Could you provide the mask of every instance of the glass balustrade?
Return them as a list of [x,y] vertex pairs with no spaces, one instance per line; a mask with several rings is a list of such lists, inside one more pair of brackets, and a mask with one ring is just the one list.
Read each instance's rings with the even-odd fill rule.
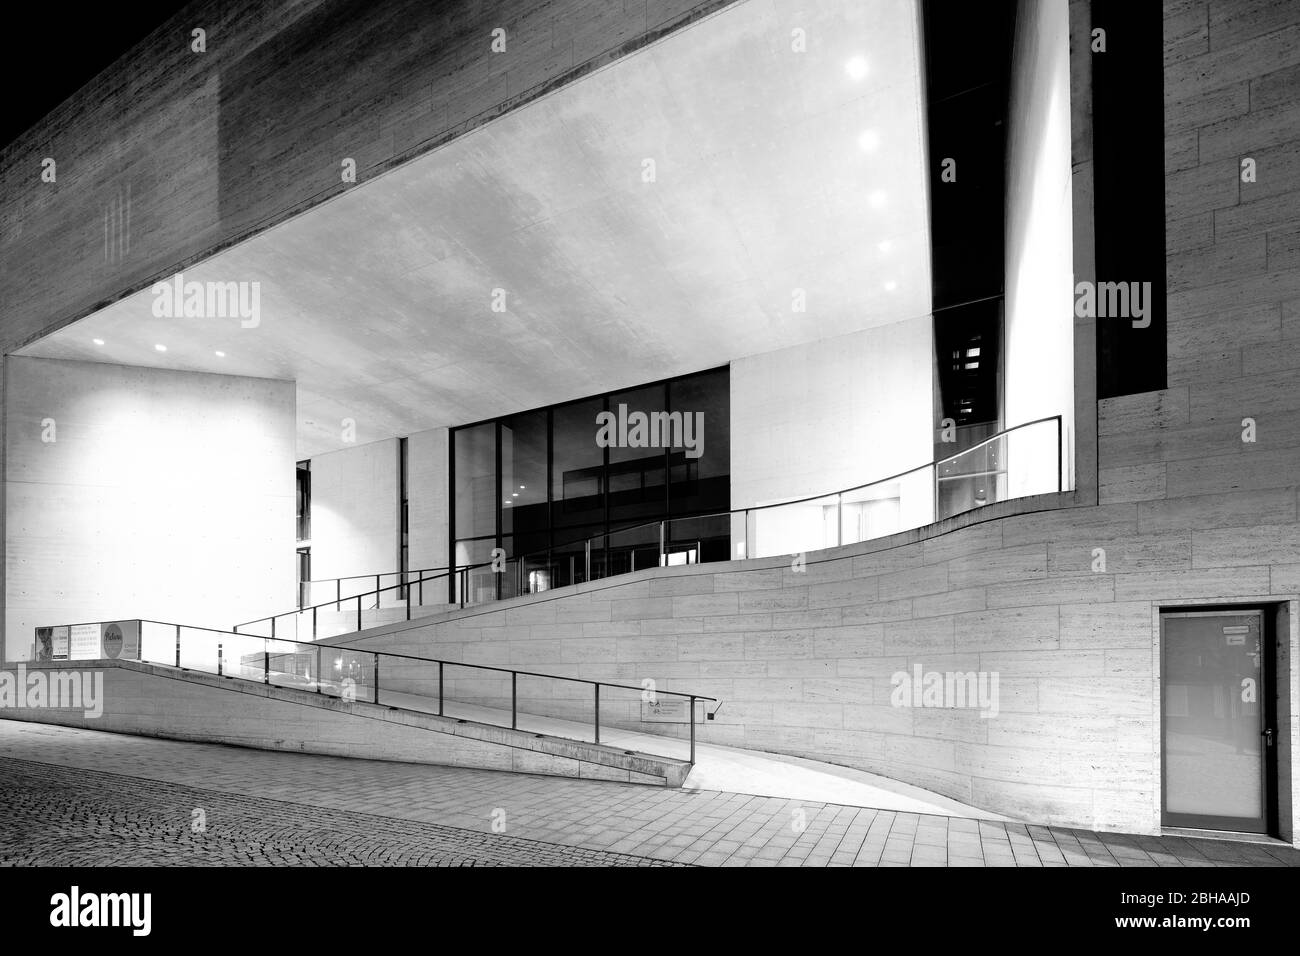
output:
[[1057,416],[1010,428],[958,453],[893,476],[831,494],[758,504],[746,509],[640,523],[553,545],[547,549],[458,568],[447,582],[447,572],[434,572],[431,577],[389,574],[309,583],[315,606],[239,626],[243,633],[293,640],[319,640],[456,606],[476,605],[659,567],[796,554],[854,544],[914,529],[995,503],[1063,489],[1061,418]]

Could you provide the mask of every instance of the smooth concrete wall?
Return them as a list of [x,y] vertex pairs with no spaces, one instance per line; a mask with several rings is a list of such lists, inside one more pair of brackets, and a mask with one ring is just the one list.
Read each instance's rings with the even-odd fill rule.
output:
[[[1065,488],[1071,488],[1074,406],[1074,339],[1072,220],[1070,25],[1068,0],[1022,0],[1017,7],[1007,137],[1005,343],[1003,378],[1004,428],[1055,415],[1062,416]],[[1009,493],[1019,495],[1057,490],[1056,434],[1042,426],[1011,435],[1006,445]]]
[[[933,386],[933,323],[929,315],[808,344],[736,360],[731,363],[731,509],[737,509],[832,492],[901,473],[931,460],[935,432],[930,412]],[[836,544],[833,524],[813,542],[780,522],[780,516],[795,509],[763,512],[749,552],[767,555]],[[929,521],[933,513],[932,487],[927,479],[918,486],[902,488],[901,513],[916,517],[915,525]],[[799,527],[819,529],[818,513],[798,514]],[[737,526],[737,540],[745,536]]]
[[294,599],[294,491],[295,393],[290,382],[10,356],[6,360],[6,527],[5,658],[18,661],[30,658],[34,626],[136,618],[218,627],[291,605]]
[[[312,605],[375,590],[375,574],[380,574],[380,588],[394,588],[398,583],[400,535],[398,439],[347,447],[312,458],[312,579],[321,583],[307,597]],[[411,435],[407,440],[409,548],[408,565],[410,572],[442,568],[447,564],[448,429],[436,429]],[[355,626],[355,605],[336,615],[330,607],[318,612],[319,634],[330,635]],[[446,604],[446,581],[428,581],[422,591],[425,605]],[[405,595],[393,590],[381,596],[384,608],[404,604]],[[334,585],[328,579],[363,576]],[[288,604],[262,613],[282,612],[291,608]],[[365,620],[369,622],[377,616],[368,610]]]
[[[398,439],[391,439],[350,447],[311,458],[312,486],[311,522],[312,580],[382,573],[390,575],[399,569]],[[344,589],[344,594],[358,592],[359,586]],[[394,584],[396,580],[383,580],[384,587]],[[374,589],[371,583],[361,590]],[[286,610],[291,604],[275,610]]]
[[[409,567],[415,570],[446,567],[448,560],[448,524],[449,520],[448,429],[440,428],[411,435],[408,440],[408,485]],[[446,587],[441,591],[445,598]]]

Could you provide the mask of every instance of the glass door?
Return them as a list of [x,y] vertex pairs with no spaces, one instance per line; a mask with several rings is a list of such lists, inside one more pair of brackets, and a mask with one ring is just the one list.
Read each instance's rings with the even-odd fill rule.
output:
[[1170,613],[1162,614],[1163,798],[1163,824],[1171,826],[1251,832],[1268,832],[1268,761],[1273,732],[1266,723],[1269,680],[1263,611],[1256,610]]

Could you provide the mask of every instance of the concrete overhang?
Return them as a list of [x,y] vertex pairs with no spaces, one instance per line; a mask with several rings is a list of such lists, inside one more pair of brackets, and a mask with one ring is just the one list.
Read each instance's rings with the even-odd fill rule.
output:
[[159,294],[145,289],[22,349],[18,354],[294,380],[298,385],[299,454],[306,457],[343,446],[341,421],[352,419],[359,443],[467,422],[723,364],[730,360],[929,314],[931,287],[919,12],[914,0],[744,0],[183,272],[186,283],[257,283],[259,314],[253,317],[167,317],[154,314]]

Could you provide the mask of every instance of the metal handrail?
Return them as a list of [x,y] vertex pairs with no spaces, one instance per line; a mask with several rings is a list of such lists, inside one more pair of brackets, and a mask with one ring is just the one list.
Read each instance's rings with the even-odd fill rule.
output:
[[[421,591],[424,582],[437,580],[448,576],[447,569],[442,569],[440,573],[393,585],[344,597],[338,596],[333,601],[326,601],[319,604],[301,607],[295,610],[235,624],[230,633],[239,633],[239,628],[268,621],[272,623],[273,633],[270,637],[274,638],[274,623],[278,618],[291,617],[312,612],[314,626],[317,610],[333,606],[340,610],[343,603],[357,601],[357,614],[362,614],[362,600],[389,591],[419,587]],[[460,571],[486,565],[467,565],[456,569]],[[406,602],[409,611],[409,589]],[[378,603],[368,610],[378,609]],[[370,577],[373,575],[363,575],[359,577]],[[250,635],[262,637],[266,635]]]
[[[335,649],[358,654],[378,655],[410,660],[484,670],[592,685],[597,685],[640,692],[645,690],[644,686],[618,684],[606,681],[601,681],[508,668],[384,651],[374,651],[338,644],[319,642],[303,642],[282,638],[273,638],[263,635],[252,635],[218,629],[145,619],[134,619],[142,622],[167,627],[218,634],[230,634],[251,640],[276,641],[289,644],[301,644],[306,647]],[[696,694],[657,690],[652,693],[657,694],[717,702],[717,698]]]
[[[417,655],[377,651],[330,643],[296,641],[147,619],[131,619],[137,623],[138,659],[145,663],[164,663],[146,660],[144,653],[144,623],[175,630],[175,668],[190,670],[182,665],[182,639],[184,630],[201,632],[208,635],[233,636],[245,640],[262,641],[263,684],[271,684],[271,657],[299,653],[298,648],[317,654],[316,693],[321,694],[323,685],[321,650],[335,650],[372,658],[374,682],[373,704],[380,704],[380,664],[383,657],[438,665],[438,716],[445,716],[445,691],[444,668],[450,666],[511,675],[511,729],[518,729],[518,680],[520,676],[587,685],[593,689],[594,699],[593,725],[595,743],[600,744],[600,687],[645,693],[645,687],[488,665],[484,665]],[[689,701],[690,745],[689,763],[694,766],[696,754],[696,701],[719,703],[719,699],[706,695],[655,689],[651,692],[656,698],[662,694]],[[222,642],[218,639],[216,676],[250,681],[254,678],[224,673],[225,656]],[[295,650],[271,649],[271,642],[294,646]],[[79,625],[53,625],[70,628]],[[86,624],[101,624],[105,622],[82,622]]]
[[[1057,491],[1064,487],[1063,462],[1063,416],[1053,415],[1025,422],[1003,429],[963,450],[895,474],[836,491],[783,501],[724,511],[668,517],[641,522],[556,544],[507,559],[518,564],[577,545],[588,544],[595,540],[670,522],[679,522],[738,515],[792,506],[849,494],[874,486],[887,484],[928,469],[935,469],[936,498],[938,481],[953,478],[968,478],[972,475],[939,476],[938,469],[944,464],[965,456],[1013,432],[1048,422],[1057,422]],[[353,600],[358,600],[358,630],[360,630],[361,599],[409,585],[398,584],[387,588],[381,588],[289,612],[262,618],[236,625],[236,629],[270,620],[274,628],[274,620]],[[474,564],[457,566],[454,573],[459,574],[494,566],[495,562],[490,560]],[[441,574],[411,582],[412,585],[446,576],[452,572],[445,570]],[[462,595],[460,606],[466,605]],[[935,521],[939,520],[936,506]],[[313,634],[315,618],[313,613]]]
[[396,570],[391,572],[368,573],[319,579],[312,579],[299,582],[301,584],[322,584],[330,582],[344,581],[412,574],[422,575],[434,571],[447,571],[446,565],[433,568],[419,569],[409,569],[405,571]]

